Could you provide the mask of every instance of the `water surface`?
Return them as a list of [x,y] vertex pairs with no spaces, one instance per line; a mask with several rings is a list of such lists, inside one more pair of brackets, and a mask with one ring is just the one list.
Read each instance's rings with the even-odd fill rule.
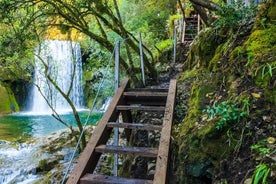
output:
[[[47,153],[42,153],[40,148],[42,140],[44,137],[56,131],[61,130],[67,128],[55,119],[50,115],[31,115],[27,113],[20,113],[11,115],[0,117],[0,184],[29,184],[33,183],[42,176],[37,175],[35,170],[40,160],[47,159],[50,155]],[[82,123],[89,122],[88,124],[95,124],[100,118],[102,114],[100,113],[95,113],[87,119],[89,111],[83,111],[79,113]],[[72,113],[67,113],[60,116],[72,126],[77,126]]]

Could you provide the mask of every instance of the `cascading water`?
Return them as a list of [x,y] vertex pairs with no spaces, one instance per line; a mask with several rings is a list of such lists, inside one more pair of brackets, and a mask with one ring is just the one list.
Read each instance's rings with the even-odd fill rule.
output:
[[[70,106],[64,98],[55,88],[45,76],[45,74],[50,75],[53,80],[62,91],[66,94],[71,87],[70,98],[76,108],[81,108],[83,104],[82,73],[81,52],[79,43],[67,41],[50,40],[46,40],[40,47],[36,49],[35,68],[33,94],[30,112],[36,114],[41,114],[50,113],[50,108],[46,102],[45,98],[57,112],[62,112],[70,110]],[[47,67],[45,71],[45,63]],[[73,78],[73,84],[71,82]]]

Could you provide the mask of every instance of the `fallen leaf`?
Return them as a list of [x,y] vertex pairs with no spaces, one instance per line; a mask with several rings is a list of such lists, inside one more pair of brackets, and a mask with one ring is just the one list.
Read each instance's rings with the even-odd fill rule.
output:
[[276,140],[275,139],[274,137],[269,137],[267,140],[268,143],[270,144],[274,144]]
[[254,98],[258,99],[262,96],[258,93],[251,93],[251,94]]

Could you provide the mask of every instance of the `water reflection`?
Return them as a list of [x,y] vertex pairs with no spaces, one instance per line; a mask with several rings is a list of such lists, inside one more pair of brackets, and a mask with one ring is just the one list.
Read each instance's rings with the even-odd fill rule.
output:
[[[15,114],[7,116],[0,117],[0,140],[14,141],[18,141],[20,142],[33,137],[40,137],[44,135],[47,135],[55,131],[67,128],[50,115],[29,115],[22,113],[18,113],[20,114]],[[72,113],[62,114],[61,116],[63,120],[71,125],[76,126],[76,122]],[[98,121],[102,114],[100,113],[95,113],[89,117],[89,121],[88,119],[89,124],[93,124]],[[88,111],[84,111],[79,113],[82,122],[85,123],[88,115]]]

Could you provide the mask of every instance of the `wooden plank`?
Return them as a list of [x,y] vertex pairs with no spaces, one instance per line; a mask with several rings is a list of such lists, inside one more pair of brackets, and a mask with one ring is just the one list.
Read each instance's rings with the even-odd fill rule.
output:
[[129,129],[146,130],[160,130],[160,131],[162,130],[162,126],[156,125],[147,124],[133,123],[123,123],[109,122],[107,125],[107,127],[113,127],[124,128]]
[[145,92],[168,92],[168,88],[131,88],[127,89],[127,92],[140,92],[138,91]]
[[152,184],[152,180],[135,179],[125,178],[111,176],[101,175],[86,174],[82,179],[81,177],[81,184]]
[[129,92],[124,92],[124,94],[122,95],[127,96],[142,97],[167,97],[168,93],[169,92],[162,92],[156,91],[158,92],[144,91],[127,91]]
[[154,106],[165,106],[168,92],[163,92],[165,91],[160,92],[158,91],[154,92],[148,91],[131,91],[129,92],[124,92],[124,96],[127,103],[128,104],[136,104]]
[[95,168],[101,155],[101,153],[95,152],[95,147],[100,144],[106,144],[112,132],[112,128],[107,128],[106,125],[109,122],[115,122],[118,116],[118,112],[116,110],[116,106],[119,104],[123,104],[123,95],[122,95],[125,90],[129,85],[129,79],[125,79],[122,83],[121,87],[119,88],[114,96],[112,101],[109,106],[109,107],[103,116],[101,120],[95,129],[86,147],[80,156],[78,160],[78,162],[73,169],[71,173],[67,182],[67,184],[78,184],[81,177],[87,173],[92,172]]
[[113,153],[122,154],[135,155],[145,157],[156,157],[157,155],[158,149],[156,148],[142,147],[138,147],[120,146],[104,145],[100,145],[95,148],[95,149],[97,152],[106,153]]
[[167,168],[169,153],[170,140],[172,123],[173,119],[174,108],[176,92],[176,81],[177,80],[173,79],[170,81],[169,92],[167,99],[166,108],[163,121],[163,128],[162,128],[160,140],[158,154],[157,158],[156,169],[153,183],[156,184],[162,184],[166,183],[166,179]]
[[141,97],[129,96],[125,98],[126,102],[126,104],[132,105],[137,104],[137,105],[150,106],[165,106],[166,102],[166,97]]
[[117,110],[122,111],[136,110],[137,111],[159,111],[163,112],[165,111],[165,107],[161,106],[150,106],[134,105],[118,105],[116,108]]

